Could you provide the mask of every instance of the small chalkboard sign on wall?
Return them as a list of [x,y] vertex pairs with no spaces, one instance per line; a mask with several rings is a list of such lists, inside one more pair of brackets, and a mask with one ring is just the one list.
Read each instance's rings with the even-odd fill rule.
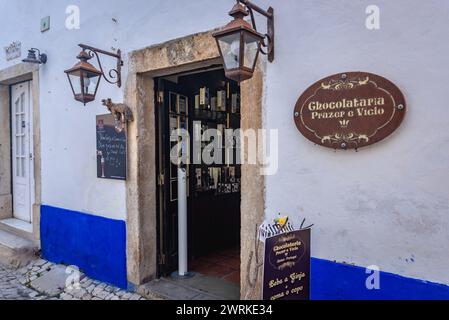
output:
[[96,120],[97,157],[97,177],[99,178],[121,180],[126,180],[127,156],[127,142],[126,129],[121,131],[116,130],[114,117],[111,113],[104,115],[97,115]]

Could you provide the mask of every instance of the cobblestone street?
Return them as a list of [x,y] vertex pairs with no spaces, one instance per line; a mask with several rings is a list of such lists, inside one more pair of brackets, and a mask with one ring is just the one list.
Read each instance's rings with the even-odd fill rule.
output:
[[35,261],[23,268],[16,270],[0,265],[0,299],[3,300],[145,300],[142,296],[118,288],[89,278],[82,273],[78,273],[73,269],[51,263],[42,259]]

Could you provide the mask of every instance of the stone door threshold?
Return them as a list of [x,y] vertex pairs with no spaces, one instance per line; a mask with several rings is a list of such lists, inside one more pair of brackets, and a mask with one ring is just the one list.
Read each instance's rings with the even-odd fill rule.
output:
[[195,274],[193,277],[184,279],[176,278],[163,278],[152,281],[139,287],[137,291],[144,296],[152,299],[156,298],[168,300],[240,300],[240,290],[239,286],[235,284],[222,279],[205,276],[201,274]]
[[7,232],[12,233],[18,236],[34,242],[33,227],[32,223],[26,222],[18,219],[12,218],[8,218],[10,219],[4,219],[0,220],[0,230],[2,230]]

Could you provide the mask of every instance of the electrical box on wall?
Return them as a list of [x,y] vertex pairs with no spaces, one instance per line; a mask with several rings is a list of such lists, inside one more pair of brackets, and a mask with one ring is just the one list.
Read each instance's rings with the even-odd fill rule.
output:
[[50,28],[50,16],[48,16],[43,18],[42,17],[40,26],[41,32],[43,32],[48,31]]

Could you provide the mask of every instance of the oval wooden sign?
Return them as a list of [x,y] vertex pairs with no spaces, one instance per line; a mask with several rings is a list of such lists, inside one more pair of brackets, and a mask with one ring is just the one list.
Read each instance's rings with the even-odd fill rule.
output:
[[319,81],[307,89],[301,96],[295,106],[294,118],[297,128],[305,137],[316,144],[335,149],[355,149],[373,144],[387,137],[399,127],[406,113],[406,103],[403,95],[397,86],[385,78],[374,74],[362,72],[348,72],[334,75]]

